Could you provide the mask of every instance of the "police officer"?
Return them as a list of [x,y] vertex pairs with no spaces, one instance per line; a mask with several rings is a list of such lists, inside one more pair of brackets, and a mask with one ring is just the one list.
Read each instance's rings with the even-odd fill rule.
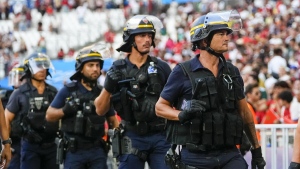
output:
[[[20,126],[20,117],[15,117],[12,121],[11,124],[10,129],[11,127],[10,136],[12,140],[12,146],[11,144],[12,149],[12,153],[13,155],[10,163],[8,167],[8,169],[20,169],[21,164],[20,159],[21,161],[21,153],[20,155],[21,147],[21,140],[22,130]],[[22,81],[20,80],[22,76],[25,72],[24,71],[24,66],[19,64],[16,64],[9,73],[8,79],[9,85],[10,86],[12,86],[14,90],[18,89],[20,85],[24,83],[27,80],[23,79]],[[10,92],[6,94],[7,99],[4,100],[7,100],[7,102],[12,92]],[[17,114],[17,116],[21,115],[19,114]],[[7,121],[8,123],[8,118]]]
[[[239,30],[241,26],[241,20],[237,11],[233,11],[211,12],[198,18],[192,23],[190,33],[193,50],[200,49],[200,53],[195,58],[177,65],[173,70],[166,84],[156,105],[156,112],[158,116],[163,117],[167,119],[167,138],[174,145],[167,155],[165,160],[172,166],[177,165],[181,168],[197,169],[208,168],[214,168],[231,169],[233,168],[246,169],[249,167],[236,147],[242,141],[243,127],[252,146],[252,168],[256,168],[263,169],[266,164],[262,156],[261,148],[257,140],[255,126],[252,115],[247,106],[243,90],[244,88],[242,79],[237,68],[230,63],[225,61],[223,54],[228,50],[229,35],[235,30]],[[178,155],[174,150],[178,144],[182,146]]]
[[121,124],[113,133],[112,140],[112,146],[114,157],[118,157],[120,163],[119,168],[122,169],[126,168],[143,169],[146,161],[147,161],[151,168],[163,169],[167,167],[163,160],[166,152],[171,145],[165,141],[164,120],[155,116],[155,104],[163,87],[166,82],[171,70],[167,63],[155,57],[148,55],[151,46],[155,46],[154,42],[155,34],[159,32],[162,27],[161,21],[156,17],[148,15],[136,15],[127,21],[123,34],[123,44],[116,50],[128,53],[126,58],[115,61],[107,73],[104,88],[99,97],[95,99],[96,110],[99,115],[103,115],[112,103],[115,109],[122,119]]
[[[26,82],[13,92],[9,99],[8,103],[5,110],[6,119],[9,125],[8,126],[10,131],[10,125],[17,128],[11,128],[17,133],[22,133],[21,148],[21,169],[27,169],[29,168],[34,169],[58,169],[55,159],[56,153],[56,146],[54,141],[58,130],[58,123],[51,123],[45,122],[45,116],[48,106],[55,96],[57,92],[56,88],[50,85],[45,82],[46,78],[50,73],[49,69],[54,69],[49,56],[39,53],[33,53],[24,59],[24,74],[21,78],[21,80],[26,79]],[[13,125],[13,119],[20,124]],[[18,127],[22,126],[22,128]]]
[[[47,111],[47,115],[46,117],[47,121],[57,121],[62,118],[61,132],[62,130],[64,137],[63,141],[67,150],[64,160],[64,168],[69,169],[106,169],[107,153],[108,149],[106,144],[102,138],[105,133],[105,129],[104,125],[106,118],[111,127],[117,127],[118,123],[113,109],[109,110],[106,116],[98,116],[95,111],[94,100],[100,93],[103,87],[97,85],[97,80],[100,75],[100,72],[103,67],[103,59],[109,52],[105,48],[105,44],[100,44],[87,47],[81,50],[76,58],[76,73],[69,78],[73,81],[64,86],[58,93]],[[58,161],[62,162],[62,158]],[[61,157],[65,155],[58,155]]]
[[12,142],[10,138],[9,137],[9,131],[7,130],[7,126],[5,120],[4,111],[1,99],[0,102],[0,134],[2,142],[2,146],[0,166],[6,168],[9,164],[11,160],[11,146]]

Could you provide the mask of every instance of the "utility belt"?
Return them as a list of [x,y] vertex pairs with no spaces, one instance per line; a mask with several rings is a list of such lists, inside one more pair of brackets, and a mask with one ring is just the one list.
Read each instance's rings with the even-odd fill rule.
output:
[[164,130],[165,126],[165,124],[161,122],[137,122],[134,124],[133,124],[130,122],[122,120],[121,122],[124,127],[124,129],[129,131],[133,131],[139,135],[144,135],[148,133],[153,133],[162,132]]
[[55,144],[55,140],[54,137],[52,141],[52,139],[50,140],[45,140],[37,141],[32,139],[32,136],[25,135],[23,138],[24,140],[31,144],[37,144],[42,148],[48,148],[54,145]]
[[70,138],[65,138],[67,150],[73,152],[73,153],[77,151],[79,149],[88,149],[98,147],[102,147],[103,145],[101,140],[100,139],[93,141],[80,141],[74,137],[68,137]]
[[82,149],[87,149],[99,147],[104,147],[104,140],[101,139],[93,141],[88,142],[86,141],[79,141],[74,137],[65,137],[63,138],[56,138],[55,142],[57,146],[56,163],[57,164],[62,164],[65,158],[67,150],[68,151],[72,152],[70,153],[75,153],[77,150]]
[[231,149],[235,147],[234,145],[211,145],[213,146],[207,145],[199,145],[191,143],[186,143],[186,145],[181,146],[184,147],[191,152],[195,153],[204,152],[218,150],[226,150]]

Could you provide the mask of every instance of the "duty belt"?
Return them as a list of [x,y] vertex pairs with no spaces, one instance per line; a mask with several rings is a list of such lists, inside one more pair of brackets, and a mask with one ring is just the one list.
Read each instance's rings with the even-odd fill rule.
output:
[[125,130],[133,131],[137,133],[138,134],[143,135],[148,133],[159,132],[163,131],[164,129],[165,124],[163,123],[153,122],[149,123],[145,122],[137,122],[134,124],[130,123],[132,122],[123,121],[121,122],[124,126]]
[[234,145],[231,146],[227,145],[213,146],[215,145],[209,146],[203,145],[199,145],[191,143],[186,143],[186,145],[182,147],[186,147],[186,149],[187,149],[191,152],[195,152],[195,153],[199,152],[203,152],[217,150],[225,150],[234,148]]
[[90,142],[85,142],[77,141],[76,143],[76,147],[79,149],[87,149],[95,147],[101,147],[102,145],[100,140],[96,140],[98,141]]

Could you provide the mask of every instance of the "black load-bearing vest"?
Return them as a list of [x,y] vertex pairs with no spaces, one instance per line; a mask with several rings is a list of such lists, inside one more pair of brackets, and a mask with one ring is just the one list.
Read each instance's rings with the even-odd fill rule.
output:
[[[56,88],[50,85],[46,84],[46,87],[43,94],[41,95],[38,94],[37,91],[33,93],[30,86],[29,82],[28,82],[18,88],[20,91],[27,96],[29,105],[29,110],[20,115],[23,127],[27,127],[27,125],[29,125],[31,129],[38,133],[43,139],[44,140],[50,140],[56,137],[57,131],[58,131],[59,123],[57,122],[48,122],[45,120],[46,112],[50,104],[54,98],[57,92]],[[12,128],[13,132],[19,133],[21,130],[20,126],[21,125],[17,126],[15,121],[13,124],[12,122]],[[16,117],[19,118],[19,116]]]
[[[229,146],[241,144],[243,129],[243,122],[241,117],[238,112],[237,106],[237,102],[243,95],[243,87],[241,83],[238,79],[239,76],[235,73],[234,66],[230,63],[223,63],[226,64],[217,79],[210,71],[204,69],[200,69],[195,72],[191,71],[190,65],[191,61],[187,61],[180,64],[184,72],[189,78],[192,84],[192,89],[193,95],[191,99],[201,100],[206,102],[206,111],[200,114],[189,123],[183,125],[176,121],[167,120],[167,139],[174,144],[181,145],[185,145],[189,143],[196,145],[213,146]],[[180,110],[184,109],[184,104],[185,100],[183,98],[179,98],[177,108]]]
[[97,86],[93,87],[92,92],[85,93],[85,94],[80,92],[78,85],[75,81],[70,83],[66,85],[71,94],[69,99],[75,99],[76,101],[79,105],[78,110],[75,114],[74,116],[62,119],[62,124],[61,129],[62,131],[70,134],[74,134],[88,139],[97,139],[103,137],[105,133],[105,126],[104,128],[105,120],[105,116],[101,116],[97,115],[94,103],[95,98],[99,95],[102,89],[102,87],[101,86]]
[[[159,73],[160,69],[157,65],[158,61],[156,57],[150,56],[144,66],[139,69],[133,69],[127,65],[125,59],[119,59],[112,64],[125,75],[125,79],[120,81],[116,90],[113,94],[112,101],[114,108],[118,113],[123,120],[128,121],[134,124],[137,122],[150,122],[159,121],[164,123],[162,119],[157,117],[155,113],[154,106],[158,99],[163,86],[163,82],[159,77]],[[150,62],[154,62],[154,65],[158,68],[157,73],[154,77],[148,74],[148,69]],[[153,110],[150,112],[143,112],[143,105],[144,107],[146,102],[153,106]],[[130,94],[131,93],[136,97],[131,97]]]

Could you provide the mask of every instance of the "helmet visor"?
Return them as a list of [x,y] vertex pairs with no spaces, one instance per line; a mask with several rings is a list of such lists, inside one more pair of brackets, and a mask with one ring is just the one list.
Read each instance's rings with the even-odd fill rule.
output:
[[107,45],[103,42],[98,42],[100,43],[96,43],[93,47],[92,45],[91,51],[94,52],[98,52],[101,56],[103,59],[111,58],[111,53],[109,48],[108,45]]
[[32,74],[35,74],[40,71],[46,69],[52,69],[52,71],[54,71],[54,67],[51,62],[50,58],[46,55],[44,54],[38,53],[37,57],[31,58],[28,60],[28,65],[29,63],[30,70]]
[[[124,31],[131,29],[136,29],[140,28],[140,29],[144,28],[153,29],[155,31],[156,37],[160,32],[160,31],[163,27],[163,25],[161,21],[157,17],[150,15],[136,15],[127,21],[126,26],[124,29]],[[142,20],[146,23],[149,21],[153,23],[151,24],[140,24]]]
[[9,72],[8,81],[9,84],[7,85],[11,86],[18,87],[22,84],[21,83],[20,79],[24,73],[24,68],[16,67],[17,68],[14,68]]
[[234,31],[239,31],[242,27],[242,22],[241,18],[239,14],[236,10],[230,10],[230,11],[212,12],[208,13],[205,18],[204,22],[204,26],[209,25],[214,25],[227,24],[229,29],[231,29]]

